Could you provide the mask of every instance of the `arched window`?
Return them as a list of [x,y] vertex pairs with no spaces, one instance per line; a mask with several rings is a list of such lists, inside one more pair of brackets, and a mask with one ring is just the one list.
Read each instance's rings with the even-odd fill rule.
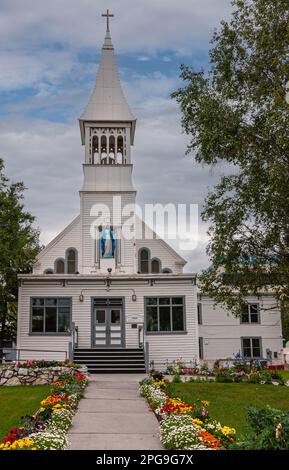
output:
[[95,164],[99,163],[99,141],[98,136],[93,136],[92,141],[92,163]]
[[161,271],[161,264],[159,259],[155,258],[151,261],[151,272],[154,273],[160,273]]
[[149,273],[150,255],[149,250],[146,248],[141,248],[139,254],[139,269],[140,273]]
[[164,268],[162,271],[162,273],[172,273],[172,270],[168,268]]
[[55,261],[55,270],[56,274],[64,274],[65,272],[65,264],[64,260],[60,258]]
[[106,164],[107,162],[107,137],[104,135],[102,135],[101,138],[101,164]]
[[67,273],[70,274],[75,274],[77,270],[77,265],[76,267],[77,262],[76,257],[76,250],[72,248],[70,249],[68,249],[66,253],[66,257]]
[[44,274],[54,274],[54,273],[53,269],[49,268],[44,270]]

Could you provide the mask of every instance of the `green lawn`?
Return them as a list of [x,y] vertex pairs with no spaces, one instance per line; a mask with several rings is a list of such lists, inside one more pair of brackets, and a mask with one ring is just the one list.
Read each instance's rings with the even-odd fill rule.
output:
[[219,421],[224,425],[234,427],[238,433],[246,432],[246,412],[245,407],[249,405],[260,407],[266,406],[267,404],[278,409],[289,410],[289,387],[282,386],[246,384],[223,383],[185,383],[181,384],[170,384],[167,391],[170,396],[178,397],[192,405],[196,399],[205,400],[210,402],[209,411],[211,417]]
[[14,386],[12,387],[0,387],[0,440],[4,437],[8,430],[18,424],[21,417],[27,415],[33,414],[38,408],[41,400],[50,394],[50,386]]

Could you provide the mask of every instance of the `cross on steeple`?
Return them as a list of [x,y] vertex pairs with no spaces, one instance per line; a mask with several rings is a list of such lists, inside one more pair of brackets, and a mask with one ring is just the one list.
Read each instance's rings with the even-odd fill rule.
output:
[[104,14],[102,14],[102,17],[106,17],[107,21],[107,32],[109,32],[110,31],[109,26],[109,19],[110,17],[114,17],[114,14],[111,14],[109,11],[109,9],[106,10],[108,11]]

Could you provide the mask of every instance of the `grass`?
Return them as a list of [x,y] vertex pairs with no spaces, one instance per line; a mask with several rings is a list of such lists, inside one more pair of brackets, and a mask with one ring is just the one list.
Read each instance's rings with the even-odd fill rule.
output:
[[289,380],[289,370],[284,370],[282,371],[283,370],[279,371],[285,380]]
[[10,429],[18,424],[22,416],[31,415],[38,409],[41,400],[50,394],[50,386],[44,386],[24,386],[0,387],[0,441],[5,436]]
[[221,424],[234,427],[239,434],[245,433],[248,428],[246,421],[246,407],[250,405],[258,407],[262,407],[269,405],[275,408],[285,410],[289,410],[289,388],[281,386],[249,384],[219,383],[178,383],[169,385],[167,391],[170,396],[177,397],[192,405],[197,399],[209,401],[210,405],[208,409],[211,417],[221,422]]

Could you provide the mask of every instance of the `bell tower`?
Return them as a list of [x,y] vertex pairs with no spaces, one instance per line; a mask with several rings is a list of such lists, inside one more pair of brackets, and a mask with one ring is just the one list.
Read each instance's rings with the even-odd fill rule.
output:
[[[81,141],[85,148],[85,158],[83,166],[84,179],[82,188],[80,192],[82,228],[82,248],[83,272],[92,273],[99,273],[107,271],[107,266],[114,271],[127,272],[135,272],[133,250],[134,252],[134,244],[132,240],[116,240],[116,247],[114,259],[109,260],[102,256],[100,245],[89,239],[93,231],[91,227],[93,215],[100,212],[97,208],[106,205],[110,213],[103,216],[103,220],[99,227],[110,226],[111,233],[120,232],[123,223],[122,210],[124,206],[135,205],[135,192],[132,181],[132,169],[131,148],[134,143],[136,120],[129,107],[121,86],[110,31],[109,19],[114,16],[108,11],[101,16],[106,17],[106,31],[96,82],[88,103],[79,120]],[[119,205],[117,210],[120,214],[116,225],[111,216],[115,214],[114,201],[118,195]]]

